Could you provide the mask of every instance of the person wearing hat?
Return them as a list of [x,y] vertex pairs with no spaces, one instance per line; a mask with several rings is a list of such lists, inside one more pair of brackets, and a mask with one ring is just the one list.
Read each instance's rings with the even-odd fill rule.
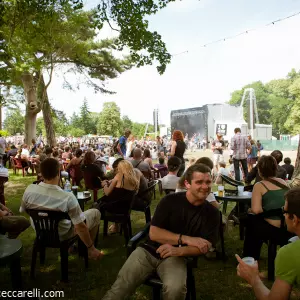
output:
[[218,132],[216,136],[216,139],[212,141],[211,146],[211,148],[213,152],[213,157],[214,167],[218,172],[218,168],[219,162],[220,162],[224,161],[223,154],[223,152],[225,148],[225,144],[222,138],[223,137],[222,133]]

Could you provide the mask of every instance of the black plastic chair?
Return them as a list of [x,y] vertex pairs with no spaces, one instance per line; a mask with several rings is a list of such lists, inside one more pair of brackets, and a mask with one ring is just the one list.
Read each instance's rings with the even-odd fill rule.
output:
[[281,247],[287,244],[288,244],[289,234],[287,230],[285,222],[285,218],[281,209],[277,209],[267,212],[269,213],[264,213],[264,217],[266,217],[270,215],[274,216],[275,215],[279,216],[281,221],[281,226],[279,230],[278,228],[278,236],[279,238],[275,240],[274,239],[270,239],[267,241],[268,245],[268,280],[272,280],[272,282],[275,278],[275,261],[277,253],[277,247],[279,246]]
[[164,191],[166,195],[173,193],[175,193],[175,190],[173,189],[165,189]]
[[157,181],[153,181],[149,182],[148,187],[148,188],[139,195],[138,198],[144,200],[145,204],[144,206],[139,206],[139,207],[134,205],[132,206],[132,210],[136,211],[143,212],[145,213],[145,217],[146,223],[150,222],[151,220],[151,210],[150,208],[152,200],[152,196],[153,196],[155,191],[155,187],[158,181],[156,180]]
[[37,253],[40,252],[40,263],[43,264],[45,263],[45,253],[46,248],[60,248],[61,266],[61,281],[68,282],[68,250],[71,245],[78,240],[79,256],[83,256],[85,261],[85,267],[88,268],[88,255],[86,246],[80,240],[77,235],[67,240],[63,241],[59,241],[58,225],[60,221],[66,219],[70,219],[69,215],[65,212],[45,210],[32,210],[27,210],[27,212],[33,220],[36,233],[36,236],[33,247],[32,254],[31,270],[30,275],[33,280],[35,277],[35,269],[36,263]]
[[226,181],[224,182],[232,186],[236,187],[240,186],[244,186],[244,183],[240,181],[238,181],[225,175],[221,175],[222,181]]
[[276,238],[277,239],[269,239],[265,240],[268,246],[268,280],[272,280],[272,282],[275,278],[275,260],[277,253],[277,247],[279,246],[281,247],[287,244],[288,244],[288,240],[290,236],[290,235],[287,230],[285,223],[285,219],[281,208],[279,209],[275,209],[267,211],[257,215],[252,214],[248,214],[248,218],[267,218],[271,216],[276,216],[280,217],[281,222],[281,226],[278,230],[278,234]]
[[[197,257],[189,258],[188,256],[187,261],[187,289],[186,300],[195,300],[196,298],[195,277],[194,279],[193,269],[197,267]],[[156,273],[155,273],[147,279],[144,283],[152,288],[153,300],[161,300],[161,291],[163,286],[162,282]],[[150,227],[150,223],[147,223],[144,229],[138,233],[132,238],[130,240],[127,246],[127,257],[135,250],[139,243],[147,237],[149,233]]]
[[[133,194],[134,195],[130,198],[130,202],[128,202],[128,208],[122,213],[117,213],[109,212],[105,210],[105,205],[101,211],[101,218],[104,222],[103,231],[103,237],[107,236],[108,234],[108,222],[114,222],[122,225],[121,226],[120,234],[122,234],[123,229],[124,231],[125,244],[126,246],[129,240],[132,236],[131,217],[130,218],[132,204],[134,200],[135,195]],[[117,201],[115,205],[118,205]]]

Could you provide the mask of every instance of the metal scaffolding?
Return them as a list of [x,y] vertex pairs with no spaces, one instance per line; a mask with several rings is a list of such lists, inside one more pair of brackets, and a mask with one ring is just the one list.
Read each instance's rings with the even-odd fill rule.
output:
[[249,120],[248,125],[249,123],[249,128],[248,128],[253,139],[254,137],[254,132],[255,124],[259,124],[258,112],[257,108],[257,104],[256,100],[255,91],[253,88],[248,88],[244,90],[244,92],[240,106],[240,113],[242,118],[243,118],[244,112],[244,103],[246,100],[246,108],[248,103],[249,103]]

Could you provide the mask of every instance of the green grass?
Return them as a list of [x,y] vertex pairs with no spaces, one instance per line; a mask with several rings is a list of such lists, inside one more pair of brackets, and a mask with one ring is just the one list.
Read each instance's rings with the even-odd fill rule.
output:
[[[42,267],[39,266],[39,261],[37,261],[36,274],[36,280],[31,280],[29,276],[30,270],[31,256],[32,246],[35,235],[33,229],[29,228],[18,237],[22,240],[24,248],[22,258],[22,269],[24,288],[28,290],[34,288],[38,288],[42,291],[47,290],[64,290],[65,299],[101,299],[114,281],[118,272],[126,259],[126,249],[124,246],[124,237],[117,235],[108,237],[104,239],[102,233],[103,227],[101,223],[99,242],[99,248],[103,249],[106,254],[101,261],[90,261],[89,268],[85,270],[83,260],[79,259],[77,255],[69,256],[69,284],[63,284],[59,282],[60,276],[60,270],[59,249],[46,249],[46,264]],[[235,252],[241,254],[243,244],[238,237],[238,228],[236,227],[227,231],[225,238],[226,247],[226,251],[229,258],[225,263],[218,261],[209,261],[201,256],[198,261],[198,267],[195,271],[197,294],[197,299],[209,300],[240,299],[250,300],[255,298],[250,286],[236,275],[236,261],[234,257]],[[20,171],[20,175],[11,175],[10,179],[5,188],[5,193],[7,206],[12,209],[15,214],[18,214],[21,199],[24,191],[27,186],[35,180],[35,177],[29,176],[23,178]],[[132,212],[132,223],[133,233],[138,232],[145,224],[145,219],[143,213]],[[11,290],[9,269],[2,267],[0,281],[1,290]],[[151,299],[151,289],[142,285],[130,299],[142,300],[143,299]],[[266,248],[264,248],[260,265],[261,270],[266,270]],[[156,196],[157,200],[153,201],[151,211],[153,214],[160,197],[158,191]],[[88,203],[85,208],[88,209],[91,203]],[[227,213],[232,208],[229,205]],[[266,283],[270,287],[271,283]]]

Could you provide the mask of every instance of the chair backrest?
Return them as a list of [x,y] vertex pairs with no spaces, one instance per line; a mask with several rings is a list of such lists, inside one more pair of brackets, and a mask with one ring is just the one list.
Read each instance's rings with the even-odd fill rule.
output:
[[141,171],[145,178],[149,180],[153,177],[151,177],[151,172],[147,171]]
[[173,193],[175,193],[175,190],[173,189],[166,189],[164,190],[166,195]]
[[80,178],[84,177],[83,176],[83,173],[81,169],[81,162],[80,164],[72,165],[70,168],[70,174],[71,178],[75,179]]
[[21,159],[18,159],[14,157],[13,159],[14,165],[15,168],[19,168],[22,169],[22,166]]
[[160,176],[161,178],[165,177],[168,173],[168,169],[167,166],[166,167],[159,169]]
[[285,218],[283,212],[281,208],[277,208],[279,209],[273,209],[266,211],[265,211],[261,214],[264,218],[273,217],[275,216],[280,218],[281,222],[281,228],[285,228],[286,224],[285,223]]
[[153,197],[154,192],[156,184],[158,183],[158,180],[153,180],[155,181],[150,181],[148,184],[148,188],[142,192],[139,196],[141,198],[146,201],[150,204]]
[[93,174],[92,173],[87,171],[83,171],[83,176],[85,184],[85,186],[87,189],[91,189],[92,190],[96,188],[93,185],[93,180],[92,182],[93,176]]
[[58,225],[60,221],[66,219],[70,219],[69,215],[65,212],[46,210],[36,210],[28,209],[27,212],[29,214],[33,221],[36,233],[36,240],[41,243],[46,247],[59,247],[60,243],[58,231]]
[[13,169],[15,166],[14,157],[10,156],[10,162]]
[[221,175],[222,180],[226,182],[226,183],[235,187],[243,185],[244,187],[244,183],[240,181],[237,181],[225,175]]

